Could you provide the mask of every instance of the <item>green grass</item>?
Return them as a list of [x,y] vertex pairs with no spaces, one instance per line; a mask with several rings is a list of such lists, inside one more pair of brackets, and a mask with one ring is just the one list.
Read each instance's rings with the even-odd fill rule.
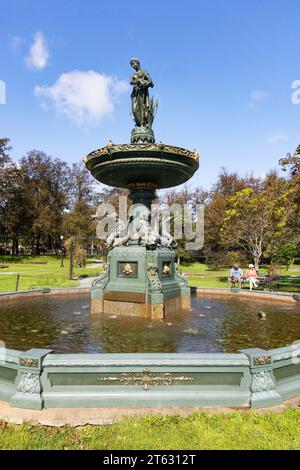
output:
[[119,422],[112,425],[56,428],[26,424],[16,425],[0,422],[0,449],[119,449],[148,449],[153,450],[184,449],[188,450],[201,449],[300,449],[300,410],[291,409],[279,414],[272,412],[264,414],[252,412],[214,413],[195,413],[189,417],[169,416],[165,417],[155,416],[144,418],[126,418]]
[[[25,259],[22,263],[13,263],[8,260],[8,261],[1,262],[2,265],[9,266],[8,268],[0,269],[0,292],[14,291],[16,287],[16,281],[17,273],[20,274],[19,290],[33,289],[45,287],[74,287],[79,285],[79,282],[75,280],[68,280],[68,274],[69,264],[68,260],[64,260],[64,267],[60,268],[60,258],[48,256],[41,256],[39,257],[30,257],[29,259]],[[87,268],[75,268],[74,273],[74,278],[84,275],[93,277],[99,275],[102,269],[101,266],[94,268],[89,268],[87,264]],[[40,261],[47,262],[47,264],[31,264]]]
[[[181,273],[188,273],[192,274],[188,277],[188,281],[190,286],[204,287],[223,287],[223,288],[228,286],[228,281],[227,281],[230,271],[229,269],[221,269],[217,271],[210,271],[205,264],[201,263],[190,263],[181,265]],[[292,265],[288,271],[286,268],[282,267],[280,273],[282,275],[296,276],[300,276],[300,265]],[[261,266],[259,271],[260,275],[265,275],[268,271],[268,266]]]
[[[9,258],[1,257],[0,265],[9,267],[0,268],[0,292],[14,291],[16,287],[16,281],[17,273],[20,274],[19,290],[32,289],[46,287],[74,287],[79,285],[79,282],[75,280],[68,280],[68,260],[64,260],[64,268],[60,268],[60,258],[51,256],[41,256],[39,257],[26,257],[22,263],[11,262]],[[189,279],[189,285],[203,287],[227,287],[227,280],[229,273],[229,269],[223,269],[216,271],[210,271],[204,263],[190,263],[181,266],[181,271],[190,273]],[[101,266],[94,268],[89,268],[87,264],[87,268],[76,268],[74,272],[74,278],[84,275],[94,277],[99,275],[102,271]],[[300,265],[293,265],[288,272],[284,267],[281,271],[281,275],[300,275]],[[260,274],[266,274],[268,269],[267,265],[260,268]],[[37,262],[47,262],[47,264],[31,264]]]

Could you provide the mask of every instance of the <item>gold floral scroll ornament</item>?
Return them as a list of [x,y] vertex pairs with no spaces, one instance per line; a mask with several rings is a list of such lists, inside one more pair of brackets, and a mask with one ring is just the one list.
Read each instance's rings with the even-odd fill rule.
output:
[[163,274],[164,274],[166,275],[170,273],[170,269],[169,265],[165,264],[163,266]]
[[164,385],[166,386],[171,385],[175,382],[190,382],[194,380],[192,377],[182,376],[174,376],[170,373],[152,373],[148,368],[144,368],[142,373],[123,373],[119,375],[121,376],[98,378],[97,381],[100,382],[111,382],[118,381],[122,385],[142,385],[145,391],[149,390],[150,386]]
[[123,272],[124,274],[129,275],[133,273],[133,270],[131,265],[129,264],[131,263],[126,263],[124,267]]

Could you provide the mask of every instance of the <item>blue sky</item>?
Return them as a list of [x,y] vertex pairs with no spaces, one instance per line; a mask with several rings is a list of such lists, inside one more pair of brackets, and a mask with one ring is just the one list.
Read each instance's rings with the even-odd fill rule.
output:
[[138,57],[143,67],[150,72],[155,85],[152,92],[160,102],[154,126],[157,141],[198,150],[201,156],[200,168],[191,183],[209,187],[222,166],[243,174],[253,171],[255,175],[260,175],[277,166],[278,159],[287,152],[294,150],[300,139],[300,105],[292,103],[292,82],[300,80],[299,57],[299,28],[300,0],[153,0],[149,2],[117,0],[0,0],[1,29],[0,34],[0,79],[6,83],[6,104],[0,104],[0,135],[10,137],[14,149],[13,156],[17,159],[34,148],[70,162],[76,162],[89,152],[106,144],[110,138],[115,144],[129,142],[133,122],[130,113],[130,89],[127,85],[131,72],[129,62],[131,57]]

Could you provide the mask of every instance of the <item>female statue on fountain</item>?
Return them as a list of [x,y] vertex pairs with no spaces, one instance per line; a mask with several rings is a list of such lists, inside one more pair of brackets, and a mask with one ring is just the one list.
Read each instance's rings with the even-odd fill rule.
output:
[[139,59],[131,59],[130,64],[135,71],[131,78],[130,83],[134,87],[131,94],[132,108],[132,112],[136,126],[136,127],[133,131],[132,140],[137,143],[137,135],[148,134],[151,142],[154,137],[152,129],[152,125],[155,111],[154,107],[153,98],[149,99],[149,88],[154,86],[153,82],[148,72],[144,70],[141,70]]

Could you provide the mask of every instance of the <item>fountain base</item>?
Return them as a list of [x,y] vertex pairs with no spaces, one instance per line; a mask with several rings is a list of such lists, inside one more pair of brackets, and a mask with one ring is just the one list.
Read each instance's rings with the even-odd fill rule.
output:
[[111,249],[108,258],[108,267],[104,274],[94,281],[91,292],[91,310],[93,314],[106,314],[149,317],[154,320],[165,318],[189,310],[190,306],[190,290],[185,279],[180,276],[176,271],[174,251],[168,248],[158,248],[150,250],[140,246],[124,246]]

